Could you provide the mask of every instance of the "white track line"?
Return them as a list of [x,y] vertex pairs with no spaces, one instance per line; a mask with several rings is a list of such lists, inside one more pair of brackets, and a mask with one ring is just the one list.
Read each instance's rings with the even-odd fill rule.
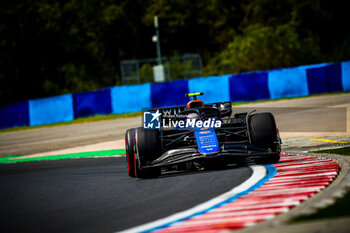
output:
[[267,172],[265,167],[260,165],[253,165],[249,167],[254,171],[250,178],[238,186],[227,192],[204,203],[198,205],[192,208],[172,215],[165,218],[161,219],[142,225],[122,231],[122,233],[130,233],[148,231],[170,223],[174,223],[180,220],[194,215],[209,209],[216,205],[225,201],[234,196],[247,190],[253,186],[261,180],[266,176]]

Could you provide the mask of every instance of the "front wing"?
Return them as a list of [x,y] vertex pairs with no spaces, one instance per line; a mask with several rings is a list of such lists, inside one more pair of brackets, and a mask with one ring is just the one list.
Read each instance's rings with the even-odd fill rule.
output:
[[226,163],[236,163],[243,159],[248,160],[252,160],[265,157],[272,156],[280,154],[280,150],[275,151],[271,151],[249,144],[233,144],[231,145],[223,145],[218,153],[210,154],[201,154],[197,148],[184,148],[174,149],[167,151],[162,155],[158,158],[152,161],[148,164],[142,167],[143,168],[161,167],[166,166],[174,165],[186,162],[197,161],[202,160],[200,161],[206,160],[215,163],[215,162]]

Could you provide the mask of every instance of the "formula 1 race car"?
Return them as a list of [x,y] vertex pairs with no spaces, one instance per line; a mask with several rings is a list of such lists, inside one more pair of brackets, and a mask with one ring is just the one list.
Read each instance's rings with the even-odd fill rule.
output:
[[222,168],[230,164],[240,165],[248,163],[275,163],[279,161],[281,149],[281,141],[274,117],[270,112],[254,114],[255,110],[245,113],[232,114],[232,102],[205,104],[201,100],[197,100],[197,96],[204,93],[190,93],[185,96],[194,98],[184,106],[152,109],[143,113],[143,127],[128,129],[125,135],[126,156],[128,175],[132,177],[146,178],[157,177],[164,171],[216,168]]

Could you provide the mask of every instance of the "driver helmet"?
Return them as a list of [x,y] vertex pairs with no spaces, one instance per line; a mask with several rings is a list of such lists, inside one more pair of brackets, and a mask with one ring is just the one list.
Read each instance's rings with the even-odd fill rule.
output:
[[195,120],[199,119],[199,115],[196,113],[189,113],[186,117],[187,120],[197,119]]

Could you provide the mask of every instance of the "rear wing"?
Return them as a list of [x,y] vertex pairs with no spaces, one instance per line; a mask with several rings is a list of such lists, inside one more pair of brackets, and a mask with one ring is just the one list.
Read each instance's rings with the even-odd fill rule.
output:
[[[159,110],[159,113],[161,113],[161,118],[166,120],[167,122],[173,120],[175,120],[178,114],[186,110],[186,106],[175,106],[175,107],[155,108],[149,111],[155,112]],[[215,108],[219,109],[222,118],[226,117],[230,117],[232,113],[232,104],[229,100],[225,102],[219,102],[215,103],[205,104],[204,107]],[[163,127],[163,120],[161,120],[161,127]]]
[[221,113],[221,117],[223,118],[224,117],[230,117],[232,113],[232,103],[229,101],[225,101],[227,102],[220,102],[208,104],[205,104],[205,107],[210,107],[217,108],[219,109]]

